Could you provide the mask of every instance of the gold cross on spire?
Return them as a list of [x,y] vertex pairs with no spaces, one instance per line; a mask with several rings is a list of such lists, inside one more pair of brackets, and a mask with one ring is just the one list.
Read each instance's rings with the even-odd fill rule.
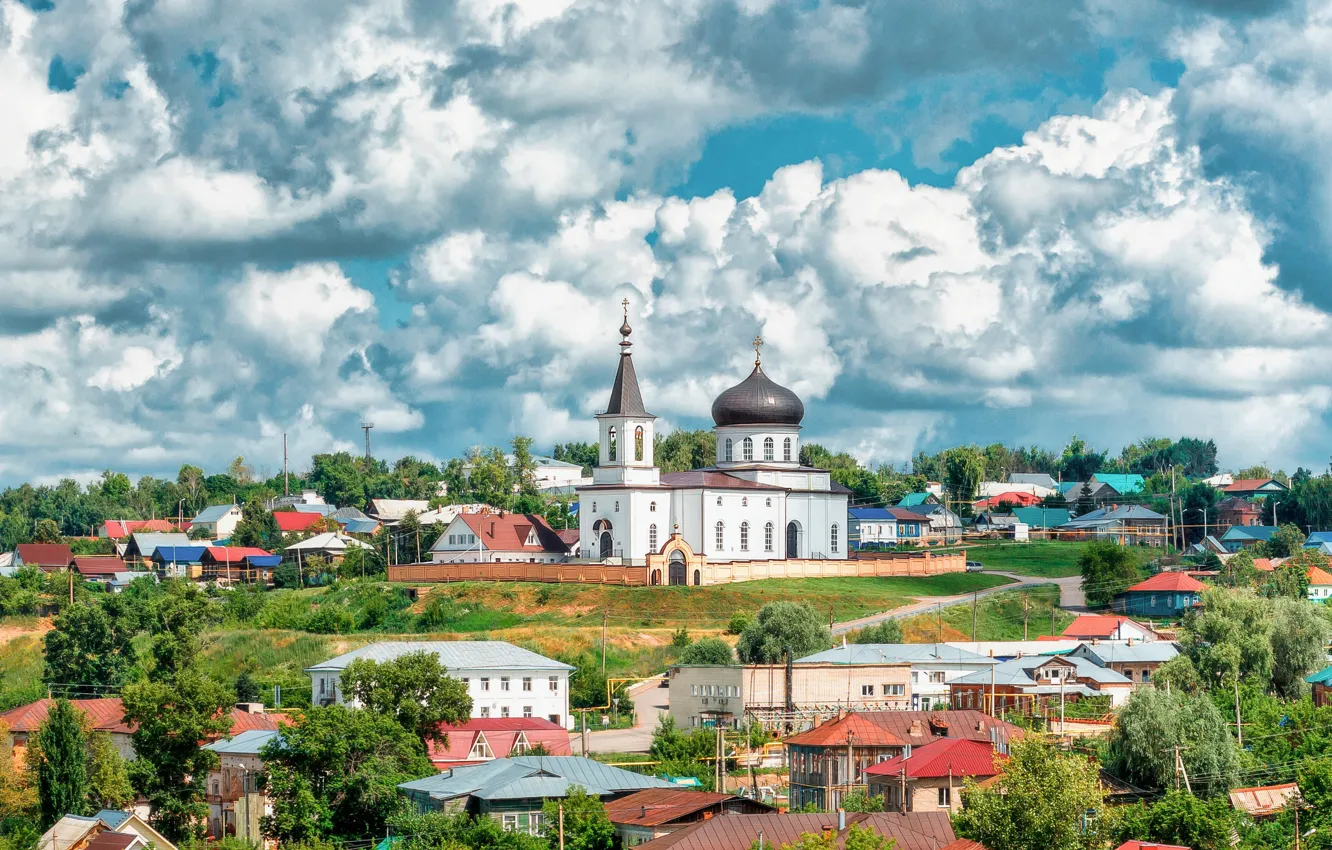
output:
[[625,297],[622,302],[623,310],[624,314],[624,318],[627,319],[627,312],[629,304],[630,303],[627,297]]
[[756,335],[752,344],[754,348],[756,355],[755,365],[758,366],[761,364],[761,348],[763,344],[763,341],[760,335]]

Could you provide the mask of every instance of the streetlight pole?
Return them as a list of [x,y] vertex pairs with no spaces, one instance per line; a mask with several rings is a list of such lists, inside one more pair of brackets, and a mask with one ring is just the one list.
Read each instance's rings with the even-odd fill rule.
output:
[[1279,503],[1279,501],[1273,498],[1272,503],[1272,519],[1273,527],[1276,527],[1278,525],[1277,520],[1277,515],[1276,508]]

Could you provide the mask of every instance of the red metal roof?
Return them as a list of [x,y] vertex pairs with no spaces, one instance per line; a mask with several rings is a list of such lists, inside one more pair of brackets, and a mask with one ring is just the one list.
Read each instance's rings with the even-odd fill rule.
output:
[[1186,846],[1161,844],[1134,840],[1129,840],[1118,846],[1115,850],[1193,850]]
[[155,519],[151,520],[106,520],[103,526],[104,536],[113,539],[121,539],[126,538],[135,533],[154,532],[172,532],[176,530],[175,526],[170,522],[164,519]]
[[580,529],[564,529],[556,531],[561,540],[572,549],[575,546],[579,543],[581,534]]
[[275,511],[273,515],[276,522],[282,532],[296,532],[308,530],[322,521],[324,517],[317,513],[307,513],[292,511]]
[[995,753],[992,745],[986,742],[957,738],[941,738],[914,748],[909,756],[898,756],[865,769],[865,775],[896,776],[905,768],[907,778],[934,778],[952,776],[956,778],[979,777],[989,777],[999,774],[998,763],[1006,757]]
[[[486,548],[493,551],[515,551],[567,553],[570,547],[549,527],[544,518],[536,515],[507,513],[477,514],[463,513],[456,518],[464,523],[479,537]],[[528,544],[529,532],[535,532],[536,544]]]
[[1077,617],[1062,633],[1064,638],[1112,638],[1119,626],[1126,622],[1132,623],[1148,633],[1153,632],[1150,628],[1139,624],[1127,617],[1120,616],[1084,614]]
[[115,556],[75,556],[73,560],[73,568],[84,577],[95,576],[105,577],[112,576],[117,572],[128,571],[124,561]]
[[49,571],[67,568],[73,559],[72,548],[66,544],[20,543],[16,548],[19,558],[24,565],[39,567],[44,570]]
[[1182,572],[1162,572],[1127,588],[1127,591],[1138,592],[1201,592],[1206,586],[1201,582]]
[[251,713],[239,708],[233,707],[230,712],[232,721],[231,736],[247,731],[276,731],[279,727],[279,721],[286,719],[284,715],[267,713]]
[[558,724],[542,718],[520,718],[473,718],[461,724],[440,724],[439,728],[447,734],[447,744],[431,741],[428,745],[428,756],[435,766],[458,766],[464,762],[480,761],[472,752],[482,735],[494,758],[505,758],[512,754],[514,746],[521,740],[525,740],[528,746],[542,745],[550,755],[573,756],[568,730]]
[[725,814],[705,820],[640,845],[645,850],[751,850],[761,832],[765,838],[765,846],[779,847],[797,842],[805,834],[836,834],[835,847],[842,848],[852,825],[868,828],[881,835],[893,839],[897,850],[939,850],[957,840],[946,812],[904,813],[845,813],[847,830],[837,830],[838,813],[811,814],[795,813],[742,815]]
[[1024,507],[1036,505],[1042,502],[1041,498],[1031,493],[1021,492],[1007,492],[972,503],[974,508],[994,508],[1006,503]]
[[612,823],[623,825],[648,826],[659,826],[733,799],[740,799],[731,794],[675,789],[654,788],[643,790],[605,804],[606,814]]
[[240,563],[249,557],[268,557],[272,554],[258,547],[244,547],[210,546],[205,549],[202,559],[204,562],[219,563]]
[[[84,713],[94,731],[113,733],[130,733],[134,728],[125,722],[123,704],[119,698],[97,698],[93,699],[75,699],[70,701],[74,706]],[[0,715],[0,719],[7,724],[11,732],[35,733],[45,720],[55,699],[43,699],[32,703],[12,709]]]
[[807,731],[799,733],[784,739],[784,744],[802,746],[845,746],[849,741],[856,746],[905,747],[908,742],[882,726],[871,721],[856,713],[850,713],[840,718],[829,720]]
[[969,839],[958,839],[945,847],[940,850],[988,850],[983,844]]
[[1276,566],[1272,559],[1268,558],[1258,558],[1253,561],[1255,569],[1259,571],[1273,571]]

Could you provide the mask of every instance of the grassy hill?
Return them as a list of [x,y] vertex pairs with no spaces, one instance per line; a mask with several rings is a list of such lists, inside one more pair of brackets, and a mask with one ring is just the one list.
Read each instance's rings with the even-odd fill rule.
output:
[[[1078,558],[1086,544],[1081,542],[1035,541],[1026,543],[984,543],[965,546],[968,559],[981,562],[987,571],[1006,571],[1022,575],[1045,578],[1055,578],[1079,575]],[[1144,563],[1160,554],[1159,550],[1142,547],[1131,546],[1126,549]]]

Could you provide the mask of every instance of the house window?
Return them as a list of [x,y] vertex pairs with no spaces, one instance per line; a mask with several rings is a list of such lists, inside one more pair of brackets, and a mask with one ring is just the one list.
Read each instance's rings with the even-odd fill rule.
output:
[[935,684],[941,684],[946,682],[946,676],[945,672],[939,671],[931,671],[929,674],[929,682]]
[[325,695],[326,684],[326,680],[321,677],[319,681],[320,691],[320,695],[323,696]]
[[723,502],[721,496],[718,496],[716,500],[716,504],[718,507],[722,506]]
[[789,462],[792,460],[792,441],[789,437],[784,439],[783,457],[784,461]]
[[490,718],[490,710],[488,706],[482,706],[480,709],[480,718]]
[[641,425],[635,428],[635,461],[642,461],[644,457],[644,430]]
[[874,685],[861,685],[861,696],[865,697],[874,696]]
[[839,552],[839,525],[835,523],[831,525],[830,532],[830,544],[832,552]]
[[465,688],[469,686],[470,680],[467,676],[460,679]]
[[724,522],[718,521],[715,525],[715,545],[718,550],[721,550],[724,546]]
[[501,718],[508,718],[510,715],[510,707],[506,705],[501,707]]
[[937,789],[938,807],[951,807],[951,787],[942,787]]
[[650,524],[648,532],[648,546],[650,551],[656,551],[658,547],[658,529],[656,523]]
[[691,690],[691,696],[698,696],[698,684],[691,684],[690,688]]
[[620,503],[618,500],[614,502],[614,512],[619,512],[620,508]]
[[748,551],[749,539],[749,523],[746,521],[741,523],[740,528],[740,551]]
[[490,679],[486,677],[480,678],[481,688],[482,691],[490,691]]
[[592,504],[592,511],[595,513],[597,510],[597,503],[594,501]]
[[770,437],[764,439],[763,453],[764,452],[764,461],[770,461],[774,460],[774,440]]
[[617,430],[612,426],[608,431],[608,460],[613,462],[617,460]]
[[733,439],[727,438],[724,444],[724,460],[728,462],[733,461]]
[[744,461],[753,461],[753,440],[749,437],[745,437],[742,443],[742,457]]
[[510,678],[506,676],[500,678],[500,690],[506,692],[510,690]]
[[522,677],[522,691],[528,692],[532,691],[532,677]]
[[558,691],[558,677],[554,676],[548,677],[548,690],[552,692]]
[[765,499],[765,507],[771,508],[772,506],[772,500],[770,497]]
[[1144,683],[1148,683],[1150,680],[1150,669],[1143,669],[1141,673],[1141,681]]
[[532,710],[532,706],[528,705],[529,706],[523,706],[523,718],[531,718],[533,715]]
[[904,684],[882,684],[882,694],[885,696],[904,696],[905,688]]
[[771,521],[765,524],[764,535],[764,549],[769,552],[773,551],[774,539],[774,525]]
[[742,507],[746,507],[748,506],[748,502],[747,497],[742,497]]

